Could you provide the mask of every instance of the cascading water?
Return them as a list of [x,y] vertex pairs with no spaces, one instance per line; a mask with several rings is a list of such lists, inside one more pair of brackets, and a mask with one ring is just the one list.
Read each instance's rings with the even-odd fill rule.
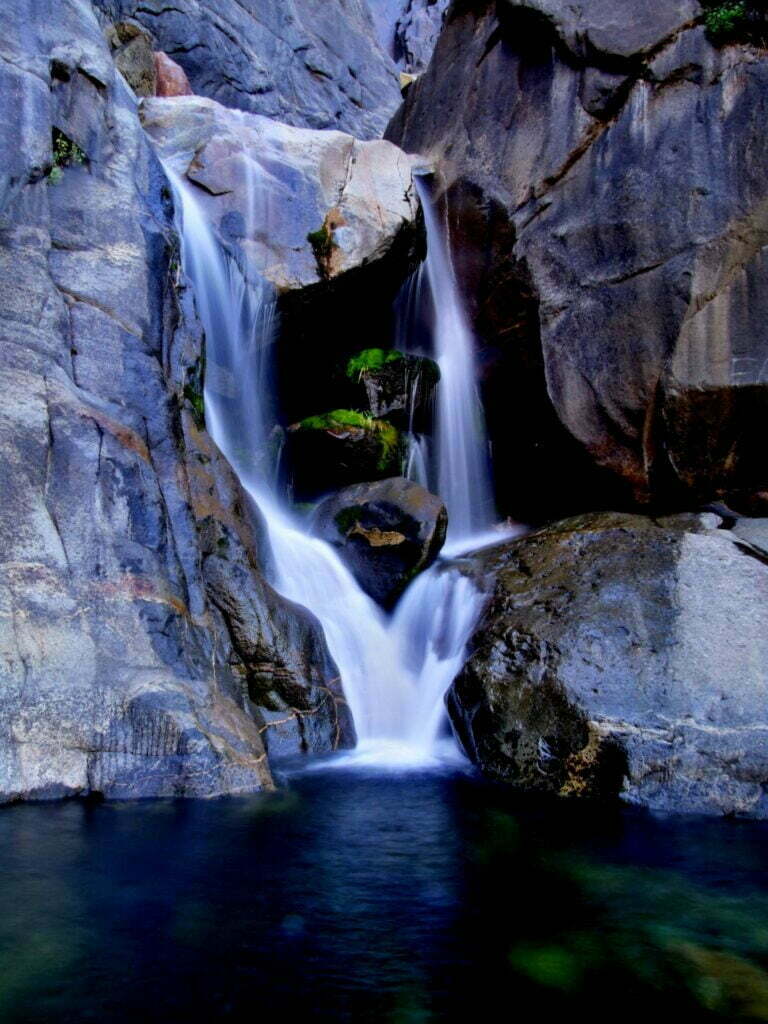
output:
[[448,545],[462,547],[468,539],[491,526],[495,518],[490,465],[482,405],[477,391],[473,341],[458,288],[452,263],[446,223],[442,223],[430,192],[431,175],[416,174],[415,181],[424,214],[428,244],[425,266],[434,308],[435,355],[441,374],[437,395],[435,433],[437,493],[441,496],[449,511]]
[[[358,747],[347,759],[370,765],[413,765],[433,761],[444,713],[442,698],[459,668],[469,635],[479,613],[483,597],[468,578],[440,562],[415,580],[390,618],[364,593],[331,546],[307,534],[280,504],[271,485],[270,458],[269,352],[275,333],[272,290],[248,267],[241,267],[218,243],[189,185],[165,166],[180,203],[183,264],[194,289],[198,311],[206,332],[205,411],[210,433],[261,510],[267,524],[274,562],[273,586],[286,597],[310,609],[320,621],[339,671],[358,734]],[[472,548],[471,530],[487,524],[491,505],[489,477],[482,475],[487,456],[474,385],[470,337],[463,317],[445,240],[431,212],[427,218],[431,261],[426,265],[438,315],[436,326],[438,360],[447,386],[438,408],[438,479],[444,482],[453,525],[450,531],[452,547]],[[250,166],[244,179],[258,189],[258,167]],[[462,483],[458,489],[450,477],[455,471]],[[448,444],[452,429],[461,434]]]

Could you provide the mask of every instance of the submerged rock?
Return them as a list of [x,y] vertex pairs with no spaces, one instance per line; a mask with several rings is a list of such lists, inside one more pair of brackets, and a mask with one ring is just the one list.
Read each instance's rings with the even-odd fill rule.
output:
[[396,427],[389,423],[352,410],[341,409],[317,416],[311,416],[289,427],[287,437],[295,496],[302,501],[311,500],[333,489],[366,480],[377,480],[392,476],[400,470],[403,457],[403,445],[400,433]]
[[768,467],[754,423],[764,421],[766,410],[765,297],[768,293],[768,138],[762,128],[768,112],[768,59],[764,50],[744,44],[715,48],[706,36],[700,5],[692,0],[567,3],[557,0],[509,0],[452,5],[429,69],[411,87],[386,136],[438,169],[449,214],[457,268],[482,345],[491,428],[506,510],[526,516],[517,493],[546,497],[532,514],[550,518],[562,508],[553,480],[581,508],[658,501],[684,508],[720,498],[744,515],[760,515],[768,505]]
[[717,528],[720,520],[712,514],[672,516],[661,520],[607,513],[570,519],[472,558],[469,569],[489,585],[488,605],[470,644],[470,656],[446,698],[452,722],[468,754],[487,774],[524,789],[585,797],[617,797],[658,810],[768,816],[768,562],[730,532]]
[[447,529],[447,512],[442,501],[417,484],[400,477],[372,483],[364,483],[344,489],[323,501],[314,512],[313,532],[336,548],[362,588],[385,608],[391,608],[412,578],[435,561],[444,543]]

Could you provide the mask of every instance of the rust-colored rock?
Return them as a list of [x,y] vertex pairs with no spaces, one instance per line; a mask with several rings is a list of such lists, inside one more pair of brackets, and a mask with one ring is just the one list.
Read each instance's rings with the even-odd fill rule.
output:
[[163,98],[194,95],[185,71],[175,61],[162,51],[154,51],[154,59],[156,82],[156,95]]

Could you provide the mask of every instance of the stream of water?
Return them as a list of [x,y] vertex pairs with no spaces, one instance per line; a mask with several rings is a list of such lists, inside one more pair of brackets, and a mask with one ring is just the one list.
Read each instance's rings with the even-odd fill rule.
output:
[[[443,559],[414,581],[389,617],[363,591],[332,546],[308,534],[276,495],[270,470],[270,431],[275,420],[271,397],[270,354],[275,338],[274,296],[253,267],[242,267],[218,243],[190,186],[166,166],[181,204],[182,257],[206,334],[205,412],[208,429],[259,507],[267,523],[275,568],[272,582],[281,594],[309,609],[320,619],[354,719],[359,744],[351,756],[360,763],[411,766],[437,760],[456,748],[439,740],[444,717],[443,697],[460,666],[467,641],[479,613],[483,597],[471,582]],[[432,466],[423,465],[418,471],[436,482],[449,511],[448,554],[454,555],[499,538],[499,533],[487,534],[493,519],[492,487],[481,408],[475,385],[473,346],[450,260],[448,240],[430,200],[424,180],[417,184],[425,209],[428,238],[426,272],[434,310],[434,350],[440,369]],[[245,177],[253,194],[258,193],[258,169],[251,163]],[[252,197],[248,208],[256,211],[258,204]]]

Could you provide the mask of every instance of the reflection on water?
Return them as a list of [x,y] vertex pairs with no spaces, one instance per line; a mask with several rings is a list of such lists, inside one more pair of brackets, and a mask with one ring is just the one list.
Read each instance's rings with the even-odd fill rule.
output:
[[763,825],[713,821],[658,821],[633,812],[522,803],[508,792],[464,775],[370,775],[338,770],[295,778],[284,793],[247,799],[91,805],[80,803],[6,808],[0,817],[0,1021],[249,1021],[297,1015],[314,1020],[412,1022],[497,1018],[547,1021],[578,1013],[598,1021],[678,1014],[681,1020],[768,1020],[768,888],[764,873],[768,831]]

